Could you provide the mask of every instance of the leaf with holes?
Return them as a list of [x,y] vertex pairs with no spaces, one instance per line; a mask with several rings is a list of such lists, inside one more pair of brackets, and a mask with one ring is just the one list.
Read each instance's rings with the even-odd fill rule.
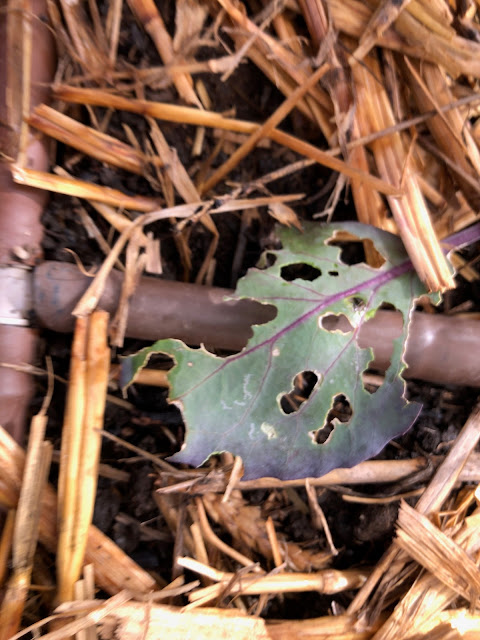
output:
[[[177,340],[161,340],[129,359],[128,369],[132,375],[145,365],[152,352],[162,352],[172,357],[176,364],[169,373],[170,400],[181,408],[186,427],[186,441],[181,451],[173,456],[174,461],[200,466],[212,453],[228,451],[243,458],[246,478],[273,476],[284,479],[322,475],[335,468],[352,466],[378,453],[388,441],[406,431],[416,419],[421,406],[404,398],[405,386],[401,374],[406,365],[402,359],[414,300],[426,292],[412,268],[400,240],[391,234],[357,223],[323,225],[305,224],[304,234],[285,228],[277,230],[283,248],[267,253],[273,265],[250,270],[239,282],[234,297],[251,298],[276,307],[277,315],[272,321],[253,327],[253,335],[243,351],[225,358],[216,356],[202,348],[193,350]],[[360,327],[384,305],[398,309],[403,314],[403,331],[395,340],[393,354],[383,384],[373,393],[366,388],[362,376],[373,356],[371,349],[359,347],[357,340]]]

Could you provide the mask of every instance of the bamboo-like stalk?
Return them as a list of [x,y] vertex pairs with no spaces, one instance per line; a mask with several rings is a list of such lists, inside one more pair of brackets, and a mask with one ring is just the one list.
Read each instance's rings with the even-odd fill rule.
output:
[[229,130],[244,133],[251,133],[258,127],[256,123],[230,118],[218,113],[206,110],[199,110],[187,106],[136,99],[126,97],[100,89],[84,88],[67,85],[58,84],[53,87],[54,96],[60,100],[73,103],[95,106],[101,106],[112,109],[121,110],[175,123],[197,125]]
[[[208,607],[188,611],[184,611],[179,607],[146,603],[130,602],[123,604],[113,603],[111,599],[104,603],[97,601],[91,604],[91,612],[87,612],[83,620],[64,628],[70,633],[86,628],[103,619],[114,628],[117,635],[122,638],[137,638],[141,632],[142,640],[174,640],[191,637],[193,629],[197,640],[216,640],[224,636],[234,640],[290,640],[294,638],[311,638],[315,640],[369,640],[379,624],[369,627],[364,624],[355,625],[355,619],[347,615],[329,616],[304,620],[266,621],[256,616],[242,614],[237,610]],[[85,609],[85,602],[67,603],[59,608],[62,613],[72,615]],[[42,640],[62,640],[61,635],[44,635]],[[103,607],[108,607],[107,611],[103,612]]]
[[[389,221],[387,218],[387,209],[384,202],[379,193],[368,184],[360,180],[352,179],[351,184],[352,194],[355,205],[356,214],[359,221],[367,224],[371,224],[379,228],[388,229]],[[348,159],[352,164],[365,172],[370,172],[366,148],[367,141],[365,144],[360,144],[352,147],[348,146]],[[362,117],[355,104],[353,111],[351,133],[351,142],[360,141],[362,128]],[[352,41],[344,38],[343,43],[347,42],[347,48],[352,47]],[[354,97],[356,103],[357,97],[354,91]]]
[[[480,172],[480,155],[478,147],[473,137],[469,123],[466,117],[462,115],[459,109],[451,109],[444,113],[440,111],[441,107],[454,101],[445,73],[438,66],[426,63],[419,66],[405,60],[401,66],[403,74],[411,88],[413,97],[421,112],[425,112],[435,108],[439,115],[429,119],[426,123],[433,136],[438,147],[477,185]],[[457,171],[452,177],[460,186],[464,195],[473,208],[477,211],[480,201],[480,194],[478,190],[473,188],[470,181],[464,180]]]
[[157,157],[147,159],[144,154],[127,144],[111,136],[84,125],[44,104],[38,106],[28,118],[28,123],[45,134],[103,162],[121,168],[139,175],[144,173],[148,161],[158,166],[163,166],[163,161]]
[[23,613],[24,606],[30,585],[35,550],[37,545],[42,493],[47,481],[51,457],[51,444],[43,441],[47,420],[46,415],[40,414],[32,419],[22,484],[16,516],[12,552],[12,563],[13,573],[8,583],[0,611],[0,619],[2,623],[0,630],[0,640],[7,640],[18,631]]
[[106,34],[109,41],[109,62],[113,69],[116,61],[122,15],[123,0],[114,0],[110,5],[106,23]]
[[75,545],[82,549],[82,553],[84,557],[89,526],[92,522],[97,484],[101,445],[101,430],[103,426],[110,361],[110,350],[107,345],[108,326],[109,314],[102,311],[95,311],[89,319],[88,336],[86,348],[87,361],[86,374],[86,389],[87,399],[82,428],[82,454],[79,475],[80,484],[77,480],[77,507],[78,519],[75,534]]
[[[377,190],[372,189],[370,185],[359,179],[351,178],[351,188],[357,217],[360,222],[373,225],[379,228],[388,229],[387,209]],[[370,172],[366,151],[363,146],[359,146],[348,151],[348,158],[352,165],[364,172]],[[360,129],[358,119],[359,115],[355,109],[353,117],[352,140],[360,138]]]
[[193,602],[206,597],[211,600],[218,598],[227,586],[229,595],[249,595],[272,594],[314,591],[326,594],[332,594],[351,589],[358,589],[364,582],[368,573],[367,571],[355,570],[337,571],[328,569],[312,573],[278,573],[271,575],[246,574],[241,576],[238,581],[234,582],[235,574],[216,570],[189,557],[177,558],[178,565],[212,579],[217,583],[204,588],[198,589],[189,594],[189,601]]
[[[427,207],[423,197],[410,159],[406,152],[401,135],[395,132],[388,138],[383,138],[372,143],[375,160],[380,175],[394,185],[403,186],[404,194],[398,198],[388,197],[389,205],[405,247],[419,276],[431,291],[442,291],[454,287],[454,281],[434,231]],[[381,130],[393,124],[394,120],[387,94],[384,88],[376,79],[381,77],[380,65],[369,55],[364,61],[364,65],[356,65],[353,70],[358,96],[357,106],[358,120],[364,127],[363,133],[369,133],[373,130]]]
[[367,27],[361,36],[358,46],[352,55],[350,61],[352,65],[361,60],[366,56],[375,45],[376,42],[394,22],[400,13],[407,7],[411,0],[400,0],[400,2],[380,2],[376,9],[370,17]]
[[72,599],[74,584],[79,578],[84,561],[88,530],[92,520],[98,472],[99,455],[108,377],[110,354],[106,344],[108,317],[107,312],[97,311],[89,317],[77,319],[72,349],[70,379],[62,438],[59,484],[59,535],[57,557],[58,599],[64,601]]
[[[12,508],[9,508],[4,519],[0,539],[0,588],[3,588],[4,584],[9,568],[9,559],[11,551],[15,524],[16,510]],[[4,493],[0,488],[0,503],[6,508]]]
[[98,185],[78,179],[54,175],[50,173],[21,167],[17,165],[12,165],[12,177],[16,183],[27,186],[95,201],[121,208],[131,209],[143,212],[151,211],[160,207],[161,203],[155,199],[138,196],[131,197],[113,188]]
[[72,346],[68,393],[62,432],[61,454],[58,487],[58,511],[59,537],[57,555],[57,569],[58,597],[61,602],[73,598],[73,584],[79,577],[83,556],[72,566],[72,558],[75,554],[74,542],[76,521],[77,502],[76,498],[80,464],[82,436],[82,430],[86,399],[86,346],[88,327],[88,318],[82,318],[77,321]]
[[413,16],[421,23],[430,27],[433,32],[448,38],[456,34],[453,25],[453,17],[451,8],[441,0],[414,0],[407,10]]

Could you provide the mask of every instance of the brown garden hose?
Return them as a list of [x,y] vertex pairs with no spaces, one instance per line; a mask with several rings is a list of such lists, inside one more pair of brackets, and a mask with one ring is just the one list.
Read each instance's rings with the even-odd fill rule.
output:
[[[22,109],[24,90],[30,91],[30,107],[48,101],[49,85],[53,78],[55,67],[55,48],[52,36],[46,21],[46,0],[30,0],[31,13],[25,17],[30,23],[32,34],[32,48],[31,63],[30,82],[23,83],[23,79],[28,77],[29,60],[25,64],[23,44],[27,39],[23,37],[24,16],[18,8],[13,8],[13,3],[0,2],[0,113],[0,289],[2,297],[0,308],[0,362],[14,365],[32,363],[35,356],[36,332],[30,328],[20,309],[9,303],[7,296],[12,280],[28,284],[27,273],[41,256],[42,225],[40,219],[47,196],[46,192],[17,185],[12,180],[10,165],[17,161],[20,145],[20,136],[23,114]],[[22,440],[26,413],[32,392],[32,383],[30,375],[12,368],[0,367],[0,424],[18,440]],[[44,170],[48,169],[48,155],[45,141],[42,137],[30,135],[26,145],[26,152],[23,161],[29,168]]]
[[[150,277],[142,277],[130,302],[126,336],[151,341],[162,338],[178,338],[192,345],[203,343],[209,348],[240,350],[246,343],[251,333],[251,324],[263,324],[275,316],[274,308],[250,300],[226,301],[224,297],[232,294],[231,290],[168,281]],[[406,349],[406,361],[409,366],[407,376],[441,384],[455,384],[480,387],[480,320],[475,313],[455,316],[415,312]],[[70,263],[45,262],[34,271],[33,306],[37,319],[42,326],[60,332],[72,332],[74,319],[71,312],[91,280]],[[359,342],[361,347],[372,346],[375,354],[374,369],[385,370],[392,352],[393,340],[401,331],[402,321],[400,313],[381,310],[360,329]],[[120,295],[122,276],[121,272],[112,272],[99,306],[110,312],[115,311]],[[341,328],[341,320],[328,328]]]

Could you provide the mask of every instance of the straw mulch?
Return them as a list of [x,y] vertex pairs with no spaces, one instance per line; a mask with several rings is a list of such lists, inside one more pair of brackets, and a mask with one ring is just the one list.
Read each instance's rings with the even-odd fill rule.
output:
[[[20,157],[12,172],[17,182],[68,196],[104,257],[102,266],[78,306],[60,455],[58,487],[46,484],[53,447],[44,439],[49,400],[32,422],[27,453],[0,431],[0,503],[9,510],[0,547],[0,579],[4,585],[0,639],[10,638],[29,621],[41,638],[157,638],[308,639],[480,638],[478,553],[480,549],[479,460],[474,452],[480,433],[480,409],[475,408],[450,448],[431,459],[376,460],[320,478],[286,482],[266,478],[244,483],[241,462],[225,453],[202,470],[177,469],[158,456],[136,448],[133,453],[150,461],[155,469],[155,504],[174,543],[170,577],[149,573],[91,524],[99,473],[123,482],[122,469],[100,464],[101,432],[111,370],[110,345],[122,346],[129,295],[141,270],[160,273],[159,246],[148,226],[165,219],[174,227],[177,259],[185,278],[201,283],[215,282],[217,252],[222,250],[221,217],[225,211],[238,211],[244,225],[264,206],[275,216],[298,225],[293,209],[301,209],[312,193],[275,192],[274,183],[304,171],[335,171],[322,216],[335,219],[335,209],[348,187],[358,220],[400,234],[415,267],[430,291],[444,291],[455,286],[439,240],[477,220],[480,197],[479,119],[480,33],[478,3],[441,0],[369,1],[307,0],[244,4],[233,0],[180,0],[173,5],[144,0],[80,3],[62,0],[47,5],[60,56],[52,101],[27,114],[25,125],[75,150],[69,162],[46,173],[32,171]],[[340,553],[318,496],[331,486],[347,500],[400,504],[395,534],[374,566],[335,564]],[[217,105],[217,89],[249,65],[277,88],[274,108],[265,104],[263,121],[238,117],[243,105]],[[122,190],[120,181],[98,185],[75,170],[87,157],[148,182],[151,193]],[[262,618],[274,601],[279,612],[291,593],[321,593],[330,604],[326,615],[298,619],[284,606],[285,620]],[[265,505],[280,505],[308,518],[318,537],[313,545],[301,544],[266,514]],[[108,273],[115,266],[126,270],[124,296],[109,336],[109,316],[95,309]],[[56,583],[49,582],[46,569],[35,568],[37,542],[56,557]],[[31,621],[41,591],[52,593],[50,618]],[[262,172],[253,159],[264,146],[282,166]],[[110,122],[126,112],[145,124],[139,133],[125,122],[121,134]],[[419,479],[412,489],[382,494],[382,487],[412,476]],[[357,496],[347,485],[376,485],[376,498]],[[166,134],[188,139],[178,154]],[[201,229],[204,250],[199,261],[194,229]],[[428,467],[435,472],[426,481],[416,474]],[[21,46],[28,46],[28,27],[24,27]]]

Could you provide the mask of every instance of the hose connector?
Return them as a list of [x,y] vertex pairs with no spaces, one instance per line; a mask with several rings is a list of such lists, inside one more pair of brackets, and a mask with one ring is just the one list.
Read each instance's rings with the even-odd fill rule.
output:
[[24,266],[19,264],[14,266],[4,266],[0,267],[0,290],[2,293],[0,297],[0,325],[17,326],[30,326],[32,313],[33,287],[32,271],[30,267]]

